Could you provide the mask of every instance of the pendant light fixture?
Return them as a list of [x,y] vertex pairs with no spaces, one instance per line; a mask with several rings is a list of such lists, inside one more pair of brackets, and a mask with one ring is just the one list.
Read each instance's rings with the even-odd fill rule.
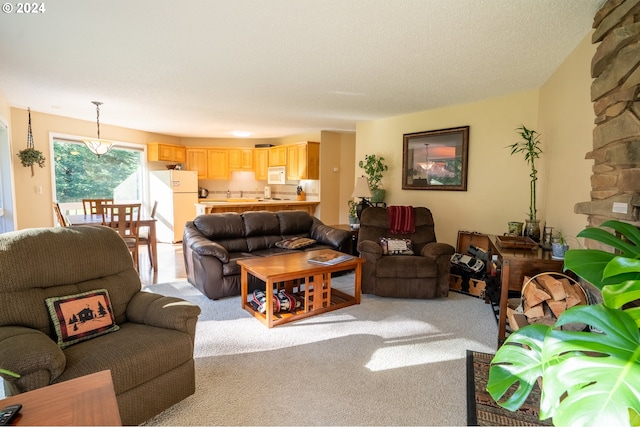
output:
[[84,139],[83,142],[90,151],[99,157],[104,154],[108,153],[112,149],[113,145],[112,141],[105,140],[100,138],[100,128],[99,115],[100,111],[99,109],[103,102],[96,101],[92,101],[93,104],[96,105],[97,117],[97,139]]

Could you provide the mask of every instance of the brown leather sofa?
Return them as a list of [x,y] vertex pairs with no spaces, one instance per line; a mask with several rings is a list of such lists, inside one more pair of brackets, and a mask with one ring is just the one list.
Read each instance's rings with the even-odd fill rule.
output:
[[[115,231],[103,226],[82,226],[32,229],[0,234],[0,367],[21,374],[19,380],[3,374],[5,394],[13,395],[104,370],[110,370],[123,425],[138,425],[195,392],[195,374],[193,354],[196,323],[201,308],[182,300],[141,291],[141,283],[125,243]],[[120,329],[62,348],[56,341],[57,336],[45,300],[52,297],[68,296],[101,289],[108,291],[114,319]]]
[[[188,281],[210,299],[218,299],[223,297],[240,295],[240,268],[236,262],[240,259],[277,255],[293,251],[277,247],[275,243],[295,237],[311,238],[317,242],[313,245],[299,250],[312,250],[328,248],[348,253],[351,245],[351,232],[326,226],[317,218],[304,211],[281,211],[277,212],[259,211],[251,211],[242,213],[218,213],[201,215],[186,223],[183,238],[183,252]],[[263,284],[252,280],[249,285],[249,291],[259,288]]]
[[[416,298],[436,298],[448,296],[449,282],[450,259],[456,250],[450,245],[436,242],[433,217],[429,209],[422,207],[414,207],[415,232],[408,234],[391,234],[387,209],[379,207],[369,207],[364,210],[361,217],[357,249],[366,261],[363,265],[362,276],[362,292],[385,297]],[[410,239],[414,255],[383,255],[380,238]]]

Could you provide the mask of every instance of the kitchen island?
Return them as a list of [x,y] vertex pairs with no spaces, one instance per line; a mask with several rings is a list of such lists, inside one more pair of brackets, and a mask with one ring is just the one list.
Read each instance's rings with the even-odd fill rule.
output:
[[236,212],[257,211],[263,210],[274,212],[286,210],[303,210],[314,216],[316,208],[320,203],[319,201],[274,200],[272,199],[246,199],[238,198],[236,199],[200,199],[196,206],[198,215],[210,213]]

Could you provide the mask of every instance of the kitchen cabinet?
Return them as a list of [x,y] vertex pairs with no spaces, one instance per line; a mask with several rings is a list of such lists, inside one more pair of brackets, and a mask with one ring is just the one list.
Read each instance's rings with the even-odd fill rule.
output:
[[154,142],[147,144],[147,156],[149,161],[164,161],[182,163],[186,161],[186,150],[184,146],[182,146]]
[[225,148],[207,148],[207,179],[229,179],[228,156],[229,150]]
[[287,146],[287,179],[291,180],[310,179],[319,180],[319,175],[320,143],[309,141]]
[[197,175],[198,179],[206,179],[208,171],[207,168],[207,149],[203,148],[186,148],[186,170],[197,171]]
[[269,158],[269,148],[256,148],[254,151],[254,171],[256,180],[267,180],[268,176]]
[[228,150],[228,166],[229,170],[239,170],[252,171],[254,162],[254,150],[250,148],[238,149],[232,148]]
[[287,166],[287,145],[282,146],[275,146],[269,148],[269,166]]

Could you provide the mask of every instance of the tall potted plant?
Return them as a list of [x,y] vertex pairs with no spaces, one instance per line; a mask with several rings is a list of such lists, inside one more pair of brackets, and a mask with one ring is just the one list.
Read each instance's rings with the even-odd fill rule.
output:
[[542,153],[540,135],[537,131],[527,128],[522,125],[516,129],[522,139],[509,146],[512,155],[519,153],[523,153],[525,162],[530,166],[530,203],[528,217],[525,224],[525,236],[530,236],[534,241],[540,242],[540,221],[537,217],[536,190],[537,176],[537,172],[535,162]]
[[[598,228],[587,228],[577,235],[592,239],[613,247],[620,254],[591,249],[568,250],[565,256],[565,269],[572,271],[601,290],[603,303],[575,306],[561,314],[554,326],[536,324],[527,326],[511,334],[492,360],[487,389],[495,401],[505,408],[514,411],[522,405],[540,376],[541,386],[540,419],[551,418],[555,425],[569,426],[640,425],[640,308],[628,305],[640,301],[640,230],[631,225],[617,221],[607,221]],[[589,331],[573,332],[559,328],[570,323],[588,324]],[[512,385],[517,389],[505,399],[501,400]],[[622,237],[612,234],[603,228],[611,228]]]
[[388,171],[388,166],[386,165],[384,157],[373,154],[374,155],[365,155],[365,159],[359,161],[359,167],[363,169],[367,178],[372,195],[371,200],[373,202],[383,202],[385,195],[385,190],[381,188],[381,181],[383,177],[383,172]]

